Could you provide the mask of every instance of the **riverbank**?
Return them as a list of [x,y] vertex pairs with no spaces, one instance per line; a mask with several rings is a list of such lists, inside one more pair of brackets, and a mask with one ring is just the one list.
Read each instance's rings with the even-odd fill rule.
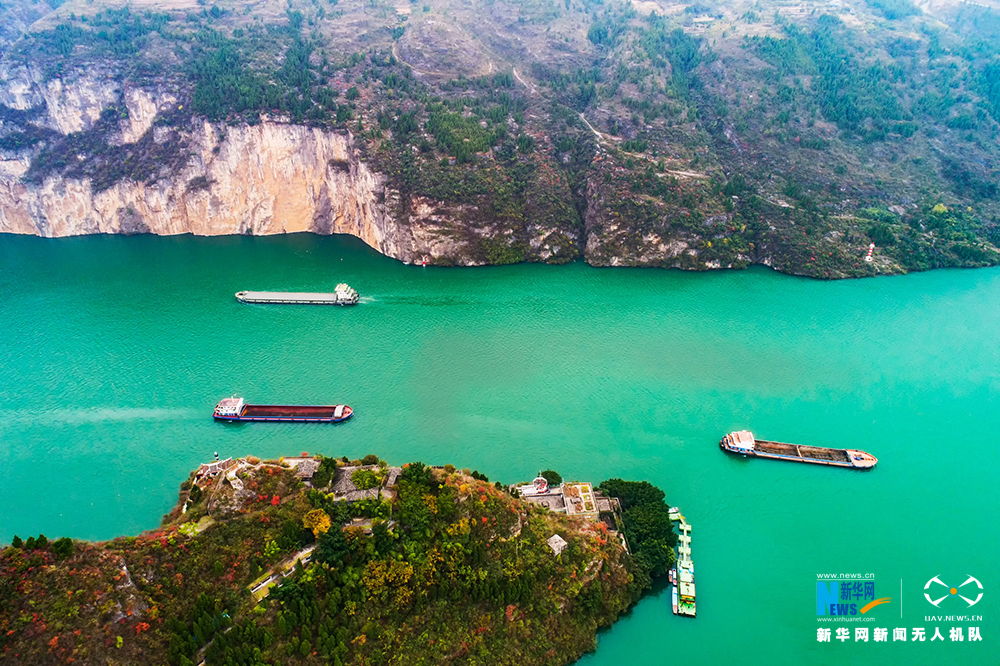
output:
[[567,664],[596,647],[597,628],[609,626],[637,600],[663,570],[653,560],[673,542],[669,520],[659,534],[626,509],[640,502],[644,516],[667,511],[662,492],[649,485],[612,480],[606,489],[622,496],[630,554],[614,531],[619,521],[589,516],[571,517],[519,499],[477,472],[412,463],[394,468],[372,455],[358,461],[308,456],[270,461],[251,458],[205,463],[182,485],[178,504],[157,530],[101,543],[16,537],[0,556],[0,662],[43,664],[167,663],[177,666],[196,664],[280,664],[291,658],[303,664],[407,664],[416,653],[428,663],[474,662]]

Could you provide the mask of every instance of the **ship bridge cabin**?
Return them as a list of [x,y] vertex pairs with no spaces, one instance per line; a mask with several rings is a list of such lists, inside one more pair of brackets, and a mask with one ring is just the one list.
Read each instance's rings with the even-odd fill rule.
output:
[[236,417],[241,415],[245,404],[243,399],[239,397],[234,396],[220,400],[215,409],[215,415],[220,416],[232,416]]
[[744,430],[732,432],[728,437],[730,450],[739,453],[747,454],[753,452],[755,444],[755,440],[753,435],[750,431]]

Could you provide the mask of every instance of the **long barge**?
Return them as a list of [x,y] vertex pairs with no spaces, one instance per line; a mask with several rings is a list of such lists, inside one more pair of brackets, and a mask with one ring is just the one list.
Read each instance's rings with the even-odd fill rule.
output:
[[346,284],[337,284],[334,293],[294,292],[239,291],[235,294],[235,298],[242,303],[261,304],[303,304],[326,305],[356,305],[359,300],[358,292]]
[[352,407],[345,405],[314,406],[310,405],[247,405],[241,397],[234,396],[220,401],[215,408],[213,416],[216,420],[229,421],[307,422],[334,423],[345,421],[353,415]]
[[730,433],[720,441],[720,447],[728,452],[740,455],[831,466],[861,469],[872,469],[878,462],[876,457],[864,451],[852,449],[838,449],[822,447],[799,445],[756,439],[750,431],[743,430]]

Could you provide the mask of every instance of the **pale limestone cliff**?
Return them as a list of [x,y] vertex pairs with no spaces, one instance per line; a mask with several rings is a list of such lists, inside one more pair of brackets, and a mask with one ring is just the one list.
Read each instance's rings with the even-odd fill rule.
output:
[[[351,136],[294,125],[268,122],[257,125],[221,128],[205,122],[184,136],[192,155],[183,171],[149,184],[125,180],[97,193],[89,181],[52,177],[37,185],[22,181],[28,160],[8,160],[0,164],[0,231],[54,237],[99,233],[124,234],[134,233],[215,235],[236,234],[262,235],[299,232],[354,234],[380,252],[405,261],[445,260],[465,264],[463,246],[443,233],[448,224],[447,216],[439,215],[433,202],[419,202],[402,225],[388,210],[399,198],[386,184],[383,176],[370,170],[358,156]],[[121,129],[123,142],[151,130],[156,102],[148,93],[137,91],[125,96],[131,113]]]
[[[511,230],[496,230],[475,206],[449,205],[416,195],[408,202],[362,159],[351,133],[326,131],[271,119],[256,125],[229,126],[191,119],[176,127],[179,99],[171,90],[124,86],[97,68],[68,78],[47,80],[35,68],[0,62],[0,105],[34,114],[30,123],[65,135],[82,132],[108,132],[101,113],[111,109],[119,119],[103,140],[110,146],[173,145],[180,161],[158,164],[157,175],[139,181],[126,178],[96,188],[90,178],[54,173],[40,180],[30,173],[31,151],[0,155],[0,232],[56,237],[101,233],[126,234],[264,235],[300,232],[353,234],[383,254],[405,261],[468,265],[484,264],[481,240],[498,235],[506,240]],[[549,224],[537,220],[532,229],[532,253],[543,261],[560,249]],[[67,159],[88,160],[86,155],[70,154]]]
[[[188,146],[193,153],[182,173],[147,184],[124,180],[103,191],[94,193],[88,180],[52,178],[35,187],[9,175],[0,182],[0,231],[48,236],[64,236],[93,233],[222,234],[262,234],[314,231],[322,233],[352,233],[382,251],[394,254],[399,241],[385,223],[384,207],[377,202],[384,197],[384,181],[355,158],[350,137],[302,127],[269,123],[227,129],[221,142],[218,128],[206,123],[191,133]],[[143,128],[128,126],[126,136]],[[141,116],[135,122],[147,124]]]
[[80,72],[69,78],[54,78],[46,80],[42,73],[34,66],[16,65],[4,62],[0,66],[0,104],[18,110],[42,108],[46,111],[39,124],[64,134],[86,130],[96,122],[105,108],[119,100],[121,94],[120,84],[110,73],[96,67]]

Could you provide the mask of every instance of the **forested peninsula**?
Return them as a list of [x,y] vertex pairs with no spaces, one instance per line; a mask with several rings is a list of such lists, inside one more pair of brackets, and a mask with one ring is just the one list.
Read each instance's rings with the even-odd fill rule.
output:
[[[356,461],[307,455],[270,462],[251,458],[208,462],[182,484],[178,504],[155,531],[99,543],[35,536],[15,539],[0,554],[0,664],[136,664],[256,666],[267,664],[567,664],[596,647],[596,630],[609,625],[636,602],[673,563],[675,538],[663,492],[648,483],[611,479],[594,488],[597,506],[579,506],[588,515],[571,516],[523,499],[515,486],[506,487],[478,472],[413,463],[393,468],[373,455]],[[556,472],[544,473],[555,484],[561,480]]]
[[444,266],[585,260],[595,266],[669,267],[698,270],[766,265],[785,272],[827,279],[1000,264],[1000,12],[995,2],[914,4],[909,0],[668,2],[601,0],[231,0],[125,4],[112,0],[5,0],[0,6],[0,231],[54,237],[84,234],[273,234],[299,232],[354,234],[382,253],[404,261]]

